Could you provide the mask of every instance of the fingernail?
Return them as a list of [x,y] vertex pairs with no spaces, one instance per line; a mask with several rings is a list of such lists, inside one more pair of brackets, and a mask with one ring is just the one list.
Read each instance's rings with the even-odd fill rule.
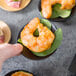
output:
[[13,45],[17,47],[16,48],[20,50],[21,52],[23,50],[23,46],[22,45],[18,43],[18,44]]

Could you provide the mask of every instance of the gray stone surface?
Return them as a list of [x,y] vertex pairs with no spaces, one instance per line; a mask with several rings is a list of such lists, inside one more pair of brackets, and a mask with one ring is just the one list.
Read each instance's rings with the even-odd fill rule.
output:
[[[30,60],[21,55],[13,58],[9,59],[4,63],[2,71],[0,74],[0,76],[4,76],[7,73],[13,70],[22,69],[27,70],[34,73],[35,74],[37,75],[35,76],[70,76],[70,74],[68,70],[68,68],[73,58],[76,53],[76,15],[75,13],[72,17],[73,18],[68,19],[68,21],[64,22],[52,22],[55,26],[60,27],[62,28],[63,32],[63,40],[62,44],[54,54],[47,58],[43,60],[35,61],[37,60],[33,61],[35,60]],[[24,25],[32,19],[32,18],[37,17],[41,18],[40,14],[38,10],[38,6],[39,0],[32,0],[32,1],[28,7],[21,11],[17,12],[13,12],[13,13],[5,11],[1,9],[0,10],[0,20],[2,20],[6,22],[10,27],[12,32],[12,41],[10,42],[15,43],[19,31],[23,26]],[[74,12],[76,13],[76,11]]]

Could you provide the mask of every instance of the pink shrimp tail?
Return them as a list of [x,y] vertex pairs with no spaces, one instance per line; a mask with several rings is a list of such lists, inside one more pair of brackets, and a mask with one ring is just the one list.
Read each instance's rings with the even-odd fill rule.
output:
[[15,8],[19,8],[20,6],[20,1],[16,2],[15,2],[11,0],[10,1],[6,0],[5,0],[8,6],[10,6]]

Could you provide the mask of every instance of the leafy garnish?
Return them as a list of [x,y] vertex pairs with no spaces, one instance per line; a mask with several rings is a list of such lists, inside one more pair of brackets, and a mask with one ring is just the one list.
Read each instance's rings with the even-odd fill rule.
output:
[[61,8],[61,4],[57,4],[53,6],[53,11],[51,19],[52,18],[60,17],[65,18],[69,17],[71,13],[71,9],[69,10],[62,10]]
[[37,37],[39,36],[39,32],[37,28],[33,34],[36,38]]
[[21,1],[19,0],[12,0],[15,1]]
[[17,40],[18,43],[23,44],[20,38]]
[[51,25],[50,21],[49,21],[45,19],[41,19],[40,21],[43,25],[48,27],[48,29],[51,29]]

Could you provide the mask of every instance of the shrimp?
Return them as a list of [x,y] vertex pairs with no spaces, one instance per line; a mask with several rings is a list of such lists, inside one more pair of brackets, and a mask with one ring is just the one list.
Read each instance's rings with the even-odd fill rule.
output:
[[21,72],[16,72],[10,76],[34,76],[32,74],[25,72],[19,71]]
[[52,11],[50,0],[41,0],[41,5],[42,11],[41,11],[44,17],[47,18],[51,17],[52,13],[51,11]]
[[56,4],[57,3],[61,4],[61,6],[62,4],[61,9],[72,9],[75,5],[75,0],[41,0],[41,3],[42,13],[45,18],[50,18],[52,14],[52,6]]
[[10,6],[15,8],[19,8],[21,3],[21,0],[16,0],[18,1],[12,0],[5,0],[8,6]]
[[[39,18],[34,18],[33,20],[28,23],[30,24],[27,24],[24,28],[21,33],[21,37],[20,35],[21,39],[21,40],[23,44],[23,45],[30,49],[31,51],[36,52],[42,52],[50,48],[55,38],[55,35],[51,32],[53,31],[49,30],[46,26],[43,26],[42,22],[41,24]],[[39,36],[37,37],[33,36],[33,34],[36,29],[38,29],[39,33]]]

